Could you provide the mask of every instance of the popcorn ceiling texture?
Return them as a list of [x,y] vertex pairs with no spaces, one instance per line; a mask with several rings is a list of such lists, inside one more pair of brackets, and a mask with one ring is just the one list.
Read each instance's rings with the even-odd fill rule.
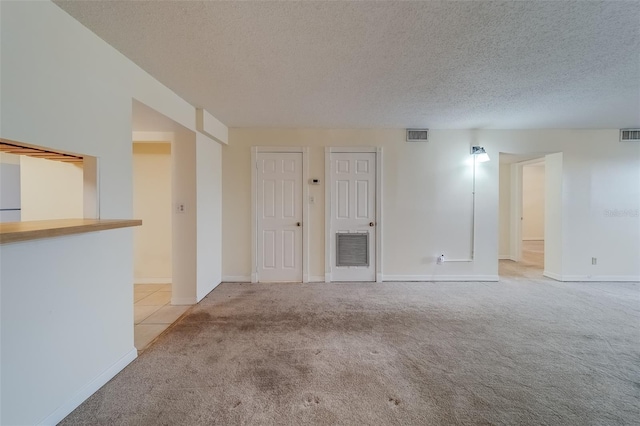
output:
[[462,128],[620,128],[640,125],[640,2],[160,2],[97,2],[55,1],[62,8],[193,105],[204,108],[229,126],[361,128],[401,127]]

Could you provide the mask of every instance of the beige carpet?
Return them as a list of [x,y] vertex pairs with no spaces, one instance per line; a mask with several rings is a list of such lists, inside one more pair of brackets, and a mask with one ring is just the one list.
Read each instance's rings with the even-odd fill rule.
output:
[[[496,283],[460,283],[222,284],[129,366],[64,420],[63,425],[290,425],[313,424],[365,425],[469,425],[488,424],[529,425],[637,425],[640,418],[640,283],[560,283],[539,277],[531,269]],[[518,268],[507,262],[501,262],[501,269]]]

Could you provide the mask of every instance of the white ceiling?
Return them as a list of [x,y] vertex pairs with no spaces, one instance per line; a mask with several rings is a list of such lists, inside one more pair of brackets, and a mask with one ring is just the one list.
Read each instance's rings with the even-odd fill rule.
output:
[[640,127],[640,2],[534,2],[239,2],[55,1],[58,5],[194,106],[203,107],[230,127],[302,127],[347,128],[418,127],[441,128],[611,128]]

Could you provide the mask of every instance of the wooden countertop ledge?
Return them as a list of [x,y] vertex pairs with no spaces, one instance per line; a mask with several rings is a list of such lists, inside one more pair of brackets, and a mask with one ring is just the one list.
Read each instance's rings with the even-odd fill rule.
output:
[[59,220],[31,221],[22,222],[0,223],[0,244],[17,242],[62,236],[107,230],[121,228],[138,226],[142,225],[142,220],[100,219],[61,219]]

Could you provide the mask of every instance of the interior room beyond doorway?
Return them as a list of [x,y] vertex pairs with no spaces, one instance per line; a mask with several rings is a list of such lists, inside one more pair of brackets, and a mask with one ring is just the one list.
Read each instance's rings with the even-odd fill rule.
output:
[[539,154],[521,155],[506,154],[500,153],[500,160],[499,197],[499,276],[540,278],[545,273],[545,231],[546,227],[545,217],[554,213],[552,205],[546,205],[545,193],[547,186],[554,183],[545,177],[545,157]]

